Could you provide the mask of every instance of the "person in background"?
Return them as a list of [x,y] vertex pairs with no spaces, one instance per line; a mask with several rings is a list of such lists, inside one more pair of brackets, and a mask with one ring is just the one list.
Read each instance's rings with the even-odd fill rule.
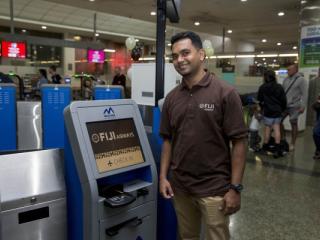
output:
[[[289,151],[293,151],[295,147],[295,144],[298,132],[298,119],[300,115],[305,111],[306,93],[306,82],[302,74],[298,72],[298,64],[291,64],[287,69],[288,73],[288,77],[284,80],[283,85],[287,100],[287,107],[283,117],[282,122],[288,114],[292,130],[291,131],[291,143],[289,147]],[[284,128],[282,124],[282,131],[284,136]]]
[[62,80],[61,76],[57,73],[56,72],[56,67],[57,66],[53,65],[49,67],[49,74],[51,75],[51,79],[53,84],[61,84],[61,80]]
[[0,83],[14,83],[12,79],[7,75],[1,72],[0,73]]
[[230,240],[229,227],[229,215],[236,213],[240,208],[242,184],[241,184],[245,166],[247,129],[244,122],[241,101],[239,95],[233,87],[218,79],[209,72],[205,72],[203,64],[206,56],[199,36],[193,32],[182,32],[172,37],[171,42],[172,55],[174,67],[183,77],[182,83],[173,89],[166,97],[162,110],[160,132],[163,140],[161,160],[159,189],[162,196],[167,199],[173,199],[175,211],[177,215],[180,240],[200,239],[201,223],[205,224],[205,240]]
[[263,115],[263,122],[265,126],[264,137],[264,142],[262,150],[266,152],[269,150],[268,145],[270,138],[272,129],[273,130],[275,139],[275,146],[274,157],[277,158],[283,156],[283,153],[280,145],[281,137],[280,125],[282,119],[283,113],[286,109],[287,102],[285,93],[283,87],[277,83],[276,78],[275,72],[271,70],[266,70],[263,75],[264,83],[260,87],[258,91],[258,97],[257,97],[261,107]]
[[47,72],[46,69],[39,69],[39,73],[40,75],[39,79],[37,83],[37,90],[41,90],[40,89],[42,85],[42,84],[46,84],[49,83],[47,76]]
[[112,85],[119,85],[123,86],[125,92],[126,86],[126,77],[125,75],[121,73],[121,68],[118,66],[116,66],[114,72],[115,70],[115,75],[112,82]]
[[313,129],[313,135],[314,143],[316,147],[316,149],[315,153],[313,157],[313,159],[318,160],[320,160],[320,94],[319,94],[316,101],[312,104],[312,108],[316,111],[316,123]]

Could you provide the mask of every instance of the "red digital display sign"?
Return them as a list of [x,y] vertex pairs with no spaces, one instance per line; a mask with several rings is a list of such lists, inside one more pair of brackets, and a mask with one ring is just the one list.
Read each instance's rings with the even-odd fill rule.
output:
[[89,49],[88,52],[88,62],[91,63],[104,63],[105,59],[105,54],[103,50],[93,50]]
[[23,42],[16,42],[2,41],[2,45],[1,47],[2,57],[17,58],[26,58],[26,44]]

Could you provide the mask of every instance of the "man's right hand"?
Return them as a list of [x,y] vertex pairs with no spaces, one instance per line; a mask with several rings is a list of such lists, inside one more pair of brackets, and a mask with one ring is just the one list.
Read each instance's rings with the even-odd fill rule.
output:
[[169,199],[173,197],[174,195],[170,182],[166,179],[160,179],[159,189],[160,193],[165,199]]

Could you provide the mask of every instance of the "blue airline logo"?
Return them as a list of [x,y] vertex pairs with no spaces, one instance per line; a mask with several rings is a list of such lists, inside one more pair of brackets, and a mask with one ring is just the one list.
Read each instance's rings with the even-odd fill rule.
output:
[[112,107],[108,107],[110,108],[106,108],[104,111],[104,116],[107,117],[115,116],[114,109],[113,111]]

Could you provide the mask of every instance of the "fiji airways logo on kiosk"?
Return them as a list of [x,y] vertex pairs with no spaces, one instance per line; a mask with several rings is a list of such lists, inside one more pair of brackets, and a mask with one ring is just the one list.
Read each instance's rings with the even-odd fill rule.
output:
[[104,111],[104,117],[111,117],[115,116],[115,115],[114,111],[112,107],[107,107]]

